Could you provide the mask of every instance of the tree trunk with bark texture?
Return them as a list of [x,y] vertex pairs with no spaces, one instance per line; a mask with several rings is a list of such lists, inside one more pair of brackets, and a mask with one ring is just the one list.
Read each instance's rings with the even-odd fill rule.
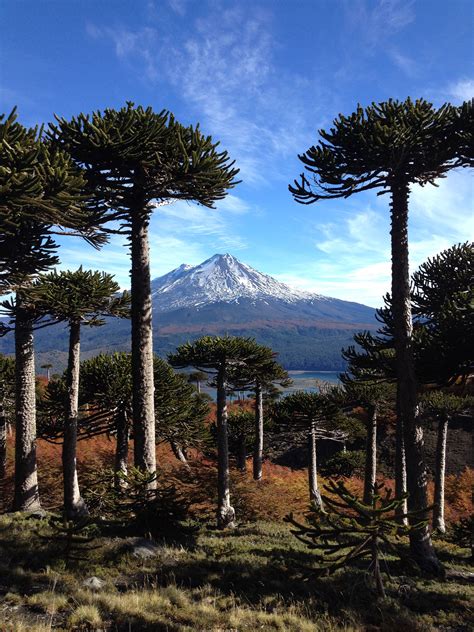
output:
[[80,494],[77,469],[77,438],[78,416],[79,388],[80,356],[80,322],[70,322],[69,352],[67,376],[67,398],[62,456],[64,491],[64,509],[67,518],[73,520],[84,516],[88,514],[86,505]]
[[[398,409],[404,433],[407,469],[408,509],[423,512],[411,520],[414,524],[422,519],[428,520],[427,475],[424,459],[424,450],[423,431],[418,419],[417,386],[412,347],[412,326],[408,248],[408,185],[404,182],[394,182],[392,185],[391,216],[392,272],[392,301],[394,328],[394,338],[396,358]],[[410,532],[410,547],[413,557],[423,570],[437,574],[443,571],[433,547],[428,526]]]
[[13,511],[34,511],[41,509],[38,486],[36,450],[36,413],[34,349],[33,326],[32,321],[27,311],[22,305],[21,295],[17,293],[17,310],[15,330],[16,376],[16,408],[15,413],[16,421],[15,444],[15,479]]
[[318,487],[317,470],[317,455],[316,434],[315,423],[312,421],[308,437],[309,467],[308,466],[309,489],[310,502],[319,510],[323,510],[323,505],[321,495]]
[[436,468],[434,494],[433,525],[433,529],[442,533],[446,532],[444,513],[444,498],[445,482],[446,460],[446,452],[449,417],[445,415],[438,421],[438,436],[436,450]]
[[[131,231],[131,256],[132,260],[131,279],[132,360],[133,400],[134,458],[135,467],[153,475],[156,471],[155,427],[154,404],[154,385],[152,331],[152,308],[150,280],[148,230],[149,218],[144,200],[138,200],[136,208],[132,214]],[[156,488],[156,481],[152,482],[150,489]]]
[[226,396],[226,371],[224,366],[221,366],[218,371],[217,380],[217,434],[218,456],[218,497],[217,520],[217,526],[221,529],[234,527],[235,513],[234,509],[230,503],[230,484],[229,463],[227,413]]
[[6,475],[7,454],[6,450],[7,444],[7,423],[4,405],[0,402],[0,479],[2,482]]
[[[404,439],[403,426],[401,416],[398,410],[398,402],[397,405],[396,445],[395,458],[395,492],[397,499],[407,492],[406,465],[405,444]],[[406,498],[402,505],[395,510],[396,519],[399,524],[408,525],[408,519],[405,514],[407,513],[407,503]],[[397,389],[397,402],[399,401],[398,392],[398,386]]]
[[116,450],[115,455],[115,475],[114,484],[116,489],[124,489],[127,485],[125,478],[128,473],[128,460],[129,438],[129,424],[126,410],[121,410],[118,415],[117,420]]
[[377,410],[375,405],[370,405],[367,410],[368,415],[367,426],[366,451],[364,486],[364,491],[363,498],[365,504],[371,504],[373,498],[376,481],[377,465]]
[[263,450],[263,436],[264,432],[263,425],[263,399],[262,388],[258,381],[257,381],[255,389],[255,440],[253,458],[253,476],[254,480],[261,480],[262,476]]

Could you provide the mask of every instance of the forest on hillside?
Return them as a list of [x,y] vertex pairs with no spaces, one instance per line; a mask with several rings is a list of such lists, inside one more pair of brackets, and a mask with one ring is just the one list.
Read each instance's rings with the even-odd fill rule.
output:
[[[192,201],[210,209],[240,183],[238,169],[227,152],[198,126],[182,125],[171,113],[133,105],[64,118],[37,129],[20,124],[16,111],[0,116],[0,291],[4,296],[2,334],[14,341],[15,354],[0,356],[0,619],[11,630],[217,630],[221,629],[332,630],[469,630],[473,623],[473,462],[461,462],[451,474],[452,428],[471,436],[474,407],[471,346],[474,330],[473,243],[453,244],[410,273],[408,227],[410,189],[414,184],[433,185],[453,169],[473,167],[474,101],[437,108],[424,100],[383,101],[337,117],[300,158],[303,172],[288,188],[296,203],[309,204],[350,197],[364,191],[387,194],[391,226],[391,289],[377,313],[378,330],[357,332],[341,352],[341,385],[318,383],[316,392],[295,391],[283,397],[277,387],[289,385],[290,377],[271,344],[257,336],[204,336],[182,341],[162,357],[154,355],[150,279],[149,221],[162,205],[174,200]],[[61,270],[57,235],[87,242],[105,254],[110,236],[119,233],[128,238],[132,290],[123,292],[111,274],[97,270]],[[106,318],[131,319],[131,350],[99,353],[81,361],[81,345],[86,327],[99,333]],[[35,335],[57,329],[66,338],[68,367],[53,376],[51,363],[42,363],[40,377],[35,368]],[[424,432],[433,434],[430,471],[427,467]],[[280,457],[297,453],[300,464],[282,464]],[[204,382],[216,392],[215,404],[202,392]]]

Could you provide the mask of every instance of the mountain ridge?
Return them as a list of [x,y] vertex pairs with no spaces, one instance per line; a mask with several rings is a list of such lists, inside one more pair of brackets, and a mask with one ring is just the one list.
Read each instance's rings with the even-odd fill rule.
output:
[[[294,289],[257,270],[226,253],[214,255],[200,264],[193,266],[184,263],[151,282],[153,309],[153,329],[154,351],[163,357],[174,351],[177,345],[204,335],[218,335],[253,336],[260,343],[270,346],[278,355],[279,361],[288,369],[343,370],[345,365],[341,357],[341,348],[353,344],[353,334],[357,331],[377,328],[374,309],[361,304]],[[110,318],[102,328],[83,328],[81,338],[82,357],[88,357],[102,351],[130,350],[130,321]],[[40,364],[48,362],[48,355],[55,358],[55,368],[63,370],[68,346],[66,326],[59,325],[36,332],[35,344]],[[14,351],[12,335],[0,339],[0,352],[10,353]]]

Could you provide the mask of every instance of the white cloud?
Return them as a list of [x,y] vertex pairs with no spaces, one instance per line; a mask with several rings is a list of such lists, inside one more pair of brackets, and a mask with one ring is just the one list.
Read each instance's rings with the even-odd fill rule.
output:
[[134,71],[138,73],[142,78],[148,81],[156,81],[159,77],[159,68],[157,54],[159,47],[158,33],[155,28],[147,27],[143,27],[134,31],[123,26],[115,27],[100,27],[92,23],[87,23],[86,28],[87,34],[94,39],[108,39],[113,42],[115,53],[120,60],[128,64],[133,65]]
[[462,102],[474,98],[474,79],[464,78],[454,83],[450,84],[446,92],[457,101]]
[[[382,196],[374,207],[353,207],[352,213],[343,212],[333,213],[333,222],[319,224],[315,220],[306,228],[313,233],[315,250],[313,262],[291,263],[285,272],[277,270],[275,276],[280,280],[296,287],[334,297],[361,302],[377,307],[382,304],[382,297],[390,290],[391,280],[389,208],[387,196]],[[450,172],[447,178],[439,180],[439,187],[424,187],[414,186],[410,197],[409,232],[410,269],[413,273],[423,262],[456,243],[474,239],[473,176],[465,170]],[[359,203],[353,198],[352,205]]]
[[401,69],[407,76],[412,77],[416,75],[418,70],[418,66],[415,60],[401,53],[397,49],[393,48],[388,52],[390,57],[397,67]]
[[374,47],[382,41],[385,43],[390,36],[404,28],[415,20],[415,15],[413,9],[413,2],[404,0],[377,0],[374,2],[367,2],[367,0],[346,0],[346,15],[351,29],[359,32],[359,36],[364,40],[367,45]]
[[105,37],[112,41],[118,59],[132,68],[146,81],[148,86],[170,84],[187,105],[187,114],[200,120],[204,130],[211,130],[214,137],[220,140],[240,169],[240,177],[247,183],[267,185],[269,171],[272,179],[288,180],[287,165],[289,157],[293,158],[305,147],[314,127],[319,125],[318,112],[323,112],[328,90],[293,73],[290,77],[278,73],[273,63],[274,52],[277,45],[271,36],[271,15],[258,9],[244,10],[238,6],[233,8],[216,9],[203,18],[190,22],[185,38],[179,31],[172,36],[159,28],[145,27],[133,30],[125,26],[100,28],[89,25],[88,32],[91,37]]

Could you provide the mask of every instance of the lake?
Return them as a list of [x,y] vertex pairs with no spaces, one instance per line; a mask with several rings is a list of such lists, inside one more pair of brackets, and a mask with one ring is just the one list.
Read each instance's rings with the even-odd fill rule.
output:
[[327,382],[331,384],[340,384],[339,375],[340,371],[298,371],[288,371],[288,373],[293,382],[292,386],[284,389],[285,394],[299,390],[303,390],[309,392],[315,392],[318,390],[317,383],[319,381]]
[[[284,394],[290,393],[301,390],[308,392],[318,392],[317,382],[320,381],[327,382],[331,384],[340,384],[339,377],[340,371],[314,371],[290,370],[288,373],[293,382],[292,386],[283,389]],[[211,389],[204,385],[203,384],[202,390],[210,395],[215,401],[216,395],[215,389]],[[245,397],[245,393],[242,395]]]

